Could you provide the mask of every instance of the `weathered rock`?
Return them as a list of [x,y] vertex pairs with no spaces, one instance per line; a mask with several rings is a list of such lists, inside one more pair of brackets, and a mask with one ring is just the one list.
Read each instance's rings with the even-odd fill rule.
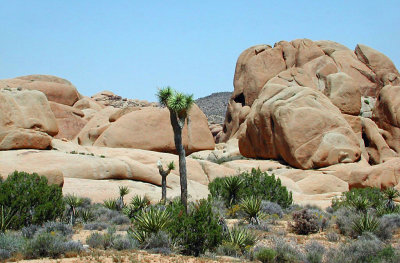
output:
[[319,174],[315,173],[306,177],[303,179],[298,181],[297,184],[304,194],[320,194],[332,192],[344,192],[349,190],[349,184],[335,176],[327,174]]
[[375,120],[379,127],[388,132],[384,134],[387,144],[398,153],[400,153],[400,86],[393,86],[387,85],[380,90],[373,114]]
[[141,109],[140,107],[127,107],[125,108],[119,109],[119,110],[112,114],[109,118],[109,122],[114,122],[124,115],[134,111],[142,110]]
[[104,106],[98,103],[92,99],[87,97],[84,97],[76,102],[73,106],[75,108],[81,110],[88,109],[92,109],[98,111],[99,111],[104,108]]
[[327,76],[327,90],[326,94],[334,105],[340,109],[342,113],[352,115],[358,116],[360,112],[361,106],[361,93],[359,88],[356,82],[349,76],[346,73],[340,72],[339,73],[331,74]]
[[46,96],[49,101],[51,101],[66,105],[71,106],[77,101],[79,100],[80,96],[78,92],[74,86],[68,81],[54,76],[44,75],[29,75],[10,79],[6,79],[0,80],[0,88],[16,88],[33,90],[37,90],[43,92]]
[[76,136],[87,123],[87,121],[83,119],[84,114],[81,110],[65,105],[53,102],[50,102],[50,106],[56,118],[57,124],[59,128],[59,133],[54,138],[63,138],[71,140]]
[[[152,107],[148,107],[141,110],[132,112],[124,115],[110,125],[99,137],[93,145],[96,146],[131,148],[174,153],[176,152],[172,127],[170,123],[170,114],[168,109],[164,109]],[[189,132],[186,124],[182,133],[182,141],[187,154],[198,151],[210,149],[214,149],[215,144],[213,138],[209,129],[206,117],[195,104],[189,112],[190,120]]]
[[274,84],[267,84],[260,93],[259,97],[253,104],[245,123],[246,129],[239,137],[239,148],[242,155],[246,157],[253,157],[269,159],[277,159],[282,158],[292,166],[304,169],[323,167],[338,163],[353,162],[360,158],[361,152],[358,140],[348,123],[344,120],[339,111],[329,100],[326,96],[310,88],[297,86],[290,87]]
[[47,100],[45,95],[41,92],[37,91],[33,91],[13,89],[0,89],[0,150],[21,149],[27,148],[36,149],[45,149],[50,145],[51,139],[50,135],[56,135],[58,131],[56,120]]
[[369,67],[371,70],[375,72],[378,80],[377,82],[378,86],[376,92],[377,94],[382,86],[389,85],[396,86],[400,85],[400,75],[398,71],[392,61],[386,56],[382,53],[367,46],[360,44],[358,44],[355,49],[355,52],[359,60]]

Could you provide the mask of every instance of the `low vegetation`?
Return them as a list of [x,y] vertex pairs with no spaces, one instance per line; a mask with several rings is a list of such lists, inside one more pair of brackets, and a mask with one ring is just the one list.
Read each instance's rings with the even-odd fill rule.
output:
[[[233,177],[217,179],[210,183],[210,194],[208,198],[194,202],[189,202],[187,210],[179,199],[165,200],[152,204],[146,197],[134,196],[129,200],[123,199],[130,190],[122,185],[113,199],[108,200],[101,204],[92,204],[91,199],[68,195],[63,197],[58,186],[48,186],[46,179],[35,174],[16,172],[0,182],[0,261],[23,259],[72,257],[89,253],[106,253],[106,251],[125,251],[146,250],[150,253],[160,253],[164,255],[178,254],[216,259],[220,256],[236,257],[239,261],[281,262],[400,262],[400,253],[397,248],[400,225],[399,207],[395,200],[399,195],[398,191],[392,188],[382,191],[372,188],[354,189],[333,200],[331,207],[325,210],[315,207],[293,205],[291,193],[285,188],[275,176],[257,170],[253,170]],[[72,241],[72,236],[83,229],[91,231],[85,240],[87,248],[80,242]],[[24,188],[24,200],[20,200],[14,193],[21,194]]]

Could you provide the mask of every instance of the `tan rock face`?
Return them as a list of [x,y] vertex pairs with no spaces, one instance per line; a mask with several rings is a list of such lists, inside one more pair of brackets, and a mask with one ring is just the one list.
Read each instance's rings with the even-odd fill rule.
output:
[[260,93],[259,97],[254,103],[245,123],[246,129],[239,137],[239,148],[242,155],[246,157],[253,157],[269,159],[275,159],[282,158],[290,165],[298,168],[307,169],[327,166],[338,163],[354,162],[360,158],[361,152],[357,137],[350,126],[341,115],[340,111],[334,106],[326,96],[312,89],[298,86],[289,87],[275,84],[267,84]]
[[[131,112],[119,118],[108,127],[99,137],[93,145],[96,146],[132,148],[171,153],[176,152],[172,127],[170,123],[169,113],[168,109],[164,109],[152,107],[148,107],[141,110]],[[214,149],[215,144],[211,133],[209,129],[206,117],[195,104],[190,111],[190,128],[184,127],[182,136],[182,140],[187,154],[202,150]]]
[[104,108],[104,106],[98,103],[94,100],[90,98],[84,97],[76,102],[73,106],[75,108],[81,110],[88,109],[92,109],[98,111],[99,111]]
[[51,101],[66,105],[71,106],[80,99],[80,95],[74,86],[68,81],[54,76],[44,75],[29,75],[10,79],[6,79],[0,80],[0,88],[19,88],[31,90],[37,90],[43,92],[46,96],[49,101]]
[[54,102],[50,102],[50,106],[56,118],[57,124],[59,128],[59,133],[54,137],[56,138],[72,140],[80,131],[86,125],[87,121],[83,119],[84,114],[81,110],[66,105],[60,104]]
[[387,144],[398,153],[400,153],[400,86],[393,86],[387,85],[380,90],[373,114],[374,115],[374,119],[377,123],[379,127],[386,131],[384,134]]
[[0,150],[21,149],[45,149],[50,145],[51,139],[50,135],[56,135],[58,132],[58,127],[54,115],[44,94],[38,91],[34,91],[11,89],[0,89]]

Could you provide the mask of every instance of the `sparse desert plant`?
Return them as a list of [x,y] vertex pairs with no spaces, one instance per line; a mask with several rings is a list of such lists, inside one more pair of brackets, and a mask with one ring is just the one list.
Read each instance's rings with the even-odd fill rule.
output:
[[355,233],[359,236],[366,232],[373,233],[379,228],[380,222],[376,217],[368,213],[364,213],[366,214],[363,214],[358,218],[353,221],[352,226],[354,233]]
[[236,245],[229,242],[225,242],[225,240],[216,250],[216,254],[218,255],[234,257],[240,257],[242,254],[241,249]]
[[275,260],[277,262],[304,262],[304,255],[295,243],[291,242],[289,242],[283,238],[279,237],[276,237],[272,240],[274,244],[274,249],[277,253]]
[[307,235],[311,233],[317,233],[319,230],[319,226],[318,217],[313,213],[307,209],[302,209],[302,210],[294,212],[293,211],[292,217],[294,222],[291,226],[292,230],[296,233],[302,235]]
[[80,209],[78,212],[78,216],[82,221],[83,223],[87,223],[95,220],[95,216],[92,210],[87,208],[85,209]]
[[223,193],[223,197],[225,200],[227,207],[231,207],[230,208],[238,203],[240,199],[240,195],[239,194],[242,189],[243,184],[243,180],[240,177],[236,176],[232,176],[234,177],[229,177],[225,178],[223,186],[224,188]]
[[41,229],[39,227],[38,232],[43,231],[49,233],[56,232],[60,234],[65,237],[71,237],[74,232],[74,231],[71,226],[62,222],[49,221],[45,223]]
[[261,205],[261,212],[265,214],[272,215],[276,214],[279,218],[282,218],[284,214],[282,209],[280,205],[274,202],[273,202],[262,200]]
[[339,208],[344,206],[347,207],[358,207],[358,210],[366,210],[367,206],[375,209],[383,205],[385,199],[380,189],[376,188],[372,188],[366,187],[368,188],[352,188],[349,192],[344,192],[340,198],[334,198],[331,205],[334,211],[338,210]]
[[246,213],[247,220],[248,220],[250,224],[255,225],[259,225],[260,222],[258,217],[261,209],[261,200],[255,197],[256,196],[250,196],[252,197],[247,197],[243,199],[242,200],[240,206],[242,210]]
[[243,252],[247,249],[255,244],[256,240],[256,238],[254,234],[250,231],[244,228],[234,227],[229,232],[225,239],[226,242],[238,247]]
[[119,195],[120,195],[116,203],[116,206],[117,210],[121,211],[125,206],[124,200],[124,196],[126,196],[130,191],[128,187],[126,186],[119,186]]
[[87,230],[96,230],[101,231],[108,228],[110,225],[106,223],[102,222],[90,222],[92,223],[87,223],[83,225],[84,229]]
[[86,240],[86,242],[90,247],[95,248],[100,248],[105,249],[112,248],[114,245],[114,241],[118,238],[120,238],[120,236],[115,234],[116,232],[115,228],[111,227],[109,227],[106,233],[102,234],[98,232],[94,232],[89,235]]
[[326,235],[328,241],[333,242],[338,242],[340,238],[338,234],[335,232],[331,231],[330,233],[329,231]]
[[277,252],[274,249],[265,247],[260,247],[262,248],[256,248],[258,249],[254,251],[254,254],[255,258],[263,263],[274,263],[277,256]]
[[134,218],[136,214],[142,210],[150,205],[150,201],[146,196],[142,197],[138,195],[137,195],[133,197],[132,198],[129,205],[125,207],[122,211],[124,214],[130,218]]
[[113,243],[113,248],[119,251],[124,250],[128,250],[138,248],[139,245],[137,241],[131,238],[128,237],[130,236],[126,236],[124,237],[120,236],[116,238],[115,239]]
[[167,232],[163,231],[160,231],[156,233],[153,233],[147,237],[141,245],[141,247],[155,253],[169,254],[171,253],[173,248],[173,244],[172,240],[170,236]]
[[345,206],[343,206],[336,211],[334,212],[334,216],[336,219],[336,224],[341,234],[352,237],[356,237],[356,233],[354,231],[352,227],[354,221],[358,219],[361,215],[353,210]]
[[14,254],[23,251],[23,250],[25,246],[25,240],[23,236],[18,233],[8,232],[6,233],[0,233],[0,250],[2,250],[2,256],[0,256],[4,260],[10,257]]
[[130,224],[131,221],[130,220],[127,216],[122,214],[123,215],[120,215],[116,217],[112,218],[111,223],[112,224],[117,225],[121,225]]
[[67,214],[69,218],[69,224],[74,225],[75,225],[76,218],[77,214],[77,208],[82,205],[82,199],[74,195],[68,195],[64,197],[64,200],[66,204],[67,204],[69,208]]
[[394,201],[395,198],[400,197],[400,192],[396,189],[392,187],[388,188],[383,191],[383,194],[386,199],[385,203],[385,207],[388,211],[389,212],[393,213],[394,212],[398,212],[398,209],[396,209],[397,207]]
[[165,229],[171,222],[171,215],[168,210],[163,210],[152,207],[150,207],[145,210],[143,210],[135,217],[133,222],[136,229],[143,231],[144,231],[149,234],[158,232]]
[[379,226],[374,233],[376,234],[376,236],[382,240],[387,240],[391,239],[393,234],[396,230],[400,228],[400,214],[395,213],[397,214],[387,214],[381,217],[380,220],[380,224]]
[[349,205],[357,211],[362,213],[366,213],[369,208],[373,206],[372,205],[368,199],[367,197],[359,195],[361,196],[358,196],[349,200],[348,201]]
[[161,201],[165,203],[165,202],[167,198],[166,190],[167,186],[166,181],[167,176],[169,175],[171,171],[175,169],[175,165],[173,161],[172,161],[167,165],[167,169],[165,171],[164,169],[160,159],[157,163],[157,164],[159,171],[160,176],[161,174],[162,180],[162,194]]
[[18,211],[15,208],[14,210],[11,208],[1,205],[0,208],[0,232],[4,233],[9,227],[16,216]]
[[13,229],[18,229],[31,224],[41,224],[47,221],[56,219],[61,215],[64,209],[64,203],[62,197],[62,189],[57,185],[48,185],[48,181],[46,177],[34,173],[32,174],[15,171],[7,177],[7,179],[0,183],[0,206],[6,207],[13,211],[17,211],[12,221],[7,227]]
[[159,101],[161,105],[167,107],[170,113],[170,119],[174,134],[174,139],[175,145],[179,158],[179,168],[181,191],[181,201],[184,207],[187,214],[188,210],[188,201],[187,182],[186,159],[185,150],[182,143],[182,131],[187,119],[188,132],[190,137],[190,123],[189,112],[193,104],[194,104],[193,95],[185,95],[181,93],[175,91],[169,87],[165,87],[167,88],[160,89],[157,94]]
[[307,243],[305,247],[306,251],[306,256],[307,262],[312,263],[320,263],[322,262],[325,251],[325,247],[319,243],[315,241],[310,241],[312,242]]
[[111,210],[118,210],[117,204],[117,200],[112,198],[108,199],[103,201],[103,206]]

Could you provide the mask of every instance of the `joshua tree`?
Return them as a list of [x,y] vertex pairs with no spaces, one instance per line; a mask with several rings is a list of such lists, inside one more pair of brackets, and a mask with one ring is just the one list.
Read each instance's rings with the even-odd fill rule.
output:
[[126,186],[119,186],[119,190],[120,196],[118,199],[117,204],[117,208],[118,210],[122,210],[123,209],[125,205],[124,200],[124,196],[128,194],[130,192],[128,187]]
[[160,89],[157,95],[160,103],[162,106],[166,106],[169,110],[170,114],[170,119],[174,134],[174,140],[176,149],[179,156],[179,168],[181,191],[181,201],[185,208],[186,213],[187,211],[187,198],[188,194],[187,187],[187,174],[186,167],[185,150],[182,143],[182,131],[187,118],[188,127],[189,125],[189,118],[188,114],[191,107],[194,104],[193,95],[185,95],[179,92],[174,91],[171,87],[165,87],[167,88]]
[[68,195],[64,197],[65,202],[69,207],[68,213],[69,219],[69,224],[73,225],[75,224],[76,216],[77,213],[76,208],[82,205],[83,202],[82,199],[74,195]]
[[175,165],[173,161],[170,162],[167,166],[167,170],[164,170],[160,159],[157,164],[159,171],[160,174],[162,178],[162,196],[161,201],[164,202],[166,201],[166,178],[169,174],[171,171],[175,169]]

